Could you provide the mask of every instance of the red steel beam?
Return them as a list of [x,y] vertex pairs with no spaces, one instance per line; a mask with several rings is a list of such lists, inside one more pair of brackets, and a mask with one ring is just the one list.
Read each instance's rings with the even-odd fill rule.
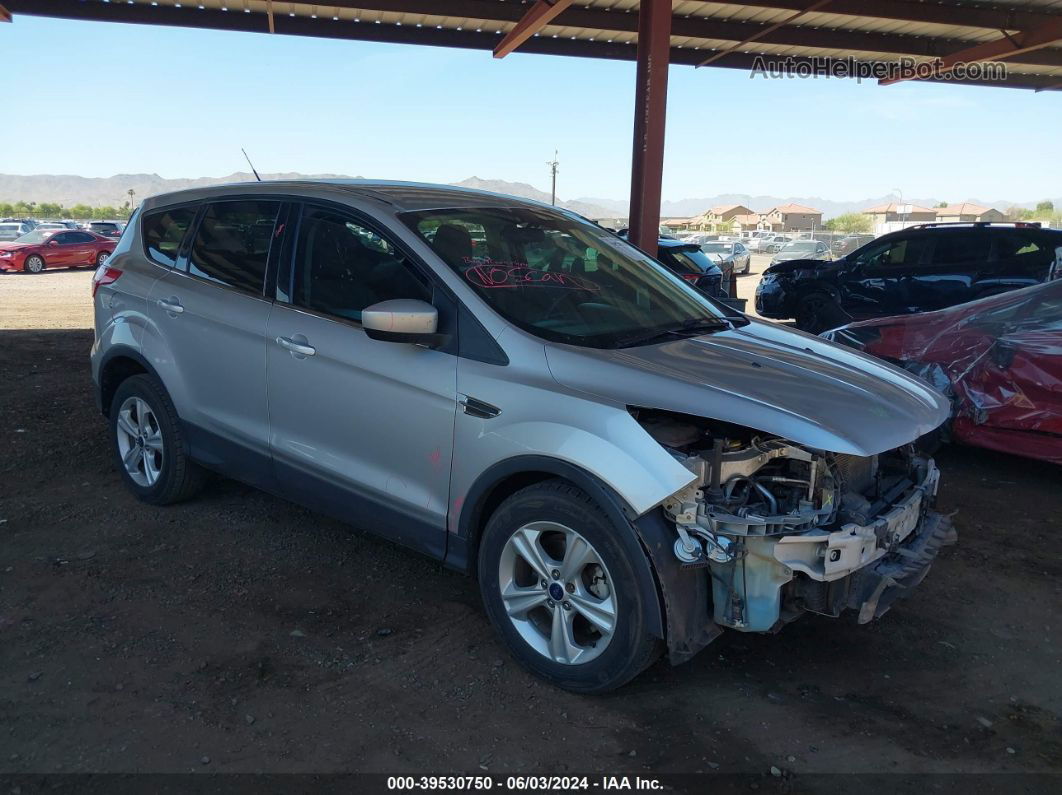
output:
[[641,0],[639,11],[639,26],[637,46],[637,75],[631,184],[629,241],[655,257],[658,248],[665,135],[665,124],[672,13],[672,0]]
[[12,18],[11,14],[4,6],[0,5],[0,22],[11,22]]
[[[963,49],[936,60],[937,73],[942,74],[952,71],[958,64],[988,61],[1000,61],[1049,46],[1062,40],[1062,17],[1036,28],[1011,35],[1004,33],[1002,38]],[[913,79],[913,77],[899,77],[895,78],[879,80],[879,85],[888,85]]]
[[536,0],[535,4],[531,7],[495,48],[493,54],[495,58],[502,58],[515,50],[541,30],[570,6],[573,0]]
[[804,15],[820,9],[830,4],[831,0],[819,0],[806,8],[796,12],[777,23],[766,26],[747,38],[715,53],[700,63],[699,67],[706,66],[719,59],[746,46],[775,31],[788,25]]

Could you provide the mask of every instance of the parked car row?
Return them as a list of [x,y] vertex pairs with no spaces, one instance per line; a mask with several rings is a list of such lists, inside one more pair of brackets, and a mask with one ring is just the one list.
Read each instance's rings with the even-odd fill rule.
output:
[[116,221],[88,221],[81,223],[72,220],[50,221],[38,221],[34,219],[24,219],[6,218],[0,220],[0,242],[9,242],[31,231],[38,230],[76,230],[80,229],[116,239],[121,235],[126,222]]
[[92,266],[97,267],[103,265],[116,247],[117,240],[89,231],[64,227],[43,229],[39,227],[10,242],[0,243],[0,271],[39,273],[48,268],[62,268]]

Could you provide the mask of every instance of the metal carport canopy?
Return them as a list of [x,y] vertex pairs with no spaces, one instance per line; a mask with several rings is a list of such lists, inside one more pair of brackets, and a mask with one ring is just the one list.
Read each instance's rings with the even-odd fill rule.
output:
[[[631,203],[631,240],[649,251],[655,250],[659,215],[668,63],[750,70],[771,61],[796,69],[879,69],[905,58],[912,64],[937,65],[936,77],[886,76],[879,83],[911,79],[1043,90],[1062,90],[1062,0],[1014,0],[1001,4],[899,0],[756,0],[749,2],[690,0],[385,0],[334,0],[324,3],[271,0],[0,0],[0,17],[26,15],[480,49],[501,57],[512,51],[638,61]],[[1006,62],[1005,78],[959,77],[955,64]]]

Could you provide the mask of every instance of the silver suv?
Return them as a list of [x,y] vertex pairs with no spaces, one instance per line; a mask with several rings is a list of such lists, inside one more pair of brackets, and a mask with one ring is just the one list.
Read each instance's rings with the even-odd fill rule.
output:
[[100,408],[108,419],[116,464],[131,492],[154,505],[190,497],[206,468],[360,525],[477,577],[488,616],[508,648],[529,670],[562,687],[581,692],[607,691],[633,678],[665,649],[673,663],[685,661],[725,629],[768,633],[807,611],[834,616],[851,607],[867,622],[919,582],[954,530],[933,508],[939,470],[913,443],[945,421],[949,405],[930,386],[885,363],[716,304],[622,238],[570,212],[509,196],[431,185],[349,181],[213,186],[145,200],[93,284],[96,334],[91,364]]

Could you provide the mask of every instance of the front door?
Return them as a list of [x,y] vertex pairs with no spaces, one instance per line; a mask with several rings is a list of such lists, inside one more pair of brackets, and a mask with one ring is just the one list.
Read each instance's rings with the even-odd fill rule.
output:
[[456,404],[456,356],[414,345],[370,340],[359,324],[363,308],[387,299],[410,298],[432,301],[431,281],[366,220],[335,209],[306,205],[300,221],[292,264],[278,269],[277,300],[268,323],[266,360],[271,450],[278,483],[287,496],[403,544],[440,558],[445,553],[446,523]]
[[51,236],[46,244],[46,262],[49,267],[68,267],[77,263],[77,252],[79,247],[76,241],[76,232],[61,232]]
[[842,280],[843,308],[854,317],[877,317],[918,311],[913,285],[913,281],[926,253],[926,237],[922,235],[889,239],[865,247],[850,260],[851,268]]

